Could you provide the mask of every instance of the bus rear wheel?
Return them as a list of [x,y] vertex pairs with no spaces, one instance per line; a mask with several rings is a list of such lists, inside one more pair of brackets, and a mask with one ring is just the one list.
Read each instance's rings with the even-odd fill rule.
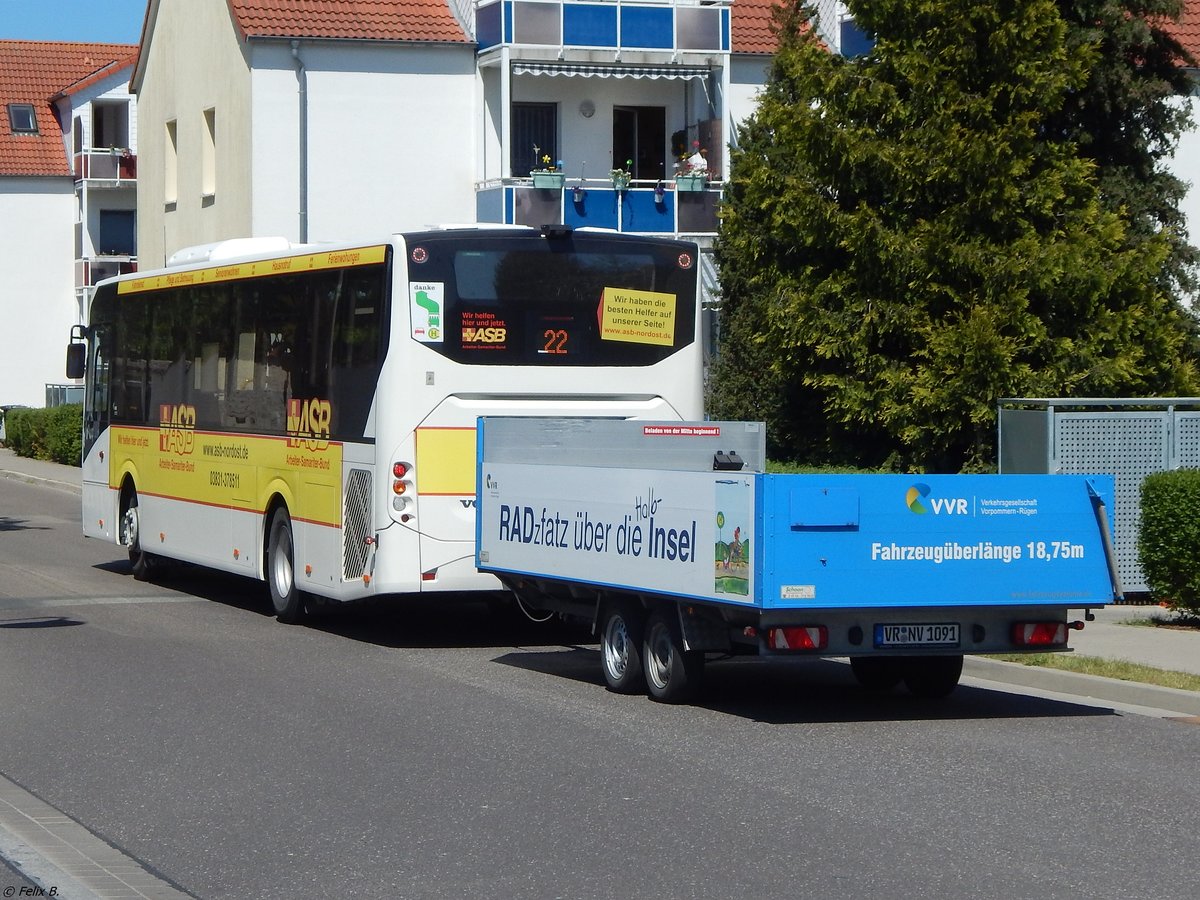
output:
[[294,546],[290,517],[286,509],[281,508],[272,517],[269,532],[266,573],[273,609],[279,622],[290,624],[298,623],[303,617],[305,612],[305,594],[297,588],[295,579]]

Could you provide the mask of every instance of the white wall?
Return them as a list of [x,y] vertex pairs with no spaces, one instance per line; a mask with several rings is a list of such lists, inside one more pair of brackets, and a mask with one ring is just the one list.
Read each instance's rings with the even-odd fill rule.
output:
[[21,404],[37,407],[45,405],[45,383],[65,383],[65,351],[71,326],[78,322],[73,279],[75,196],[71,178],[7,178],[0,179],[0,268],[4,273],[4,287],[0,300],[0,404]]
[[[430,224],[475,221],[474,186],[478,123],[475,107],[475,71],[473,47],[431,47],[416,45],[357,45],[327,43],[301,49],[308,74],[308,232],[310,241],[352,240]],[[255,115],[264,107],[256,96]],[[287,136],[295,144],[295,128]]]
[[[1186,218],[1189,242],[1195,246],[1200,246],[1200,96],[1194,95],[1190,99],[1191,111],[1193,122],[1192,128],[1181,137],[1172,161],[1171,169],[1175,175],[1190,185],[1190,189],[1180,205],[1181,210]],[[1193,308],[1200,312],[1199,297],[1193,296],[1190,301]]]

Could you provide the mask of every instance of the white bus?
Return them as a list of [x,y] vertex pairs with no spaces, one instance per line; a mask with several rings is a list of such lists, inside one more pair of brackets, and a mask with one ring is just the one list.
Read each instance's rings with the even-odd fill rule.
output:
[[698,419],[702,414],[698,247],[692,243],[593,230],[463,227],[393,235],[376,243],[293,246],[279,238],[231,241],[177,253],[167,268],[106,281],[96,290],[87,327],[77,327],[67,358],[70,377],[86,376],[82,504],[84,534],[127,546],[135,577],[146,579],[162,557],[266,579],[278,619],[296,622],[311,595],[345,602],[382,594],[500,589],[497,580],[474,570],[475,424],[479,415],[593,416],[661,420]]

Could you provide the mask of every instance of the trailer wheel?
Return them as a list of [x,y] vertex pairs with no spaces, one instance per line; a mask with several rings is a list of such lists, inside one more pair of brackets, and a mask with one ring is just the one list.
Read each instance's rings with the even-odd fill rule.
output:
[[279,622],[293,625],[303,617],[305,609],[304,593],[298,589],[295,581],[294,548],[290,518],[286,509],[280,508],[271,519],[266,566],[266,573],[273,609]]
[[894,657],[851,657],[850,662],[852,671],[859,684],[865,689],[876,692],[890,691],[899,684],[904,675],[901,659]]
[[650,617],[647,625],[643,648],[643,666],[649,694],[655,700],[668,703],[684,702],[697,694],[703,675],[704,657],[700,651],[685,651],[676,611],[672,606],[655,611]]
[[948,656],[917,657],[906,660],[904,676],[904,681],[909,691],[916,697],[934,699],[944,698],[954,690],[960,680],[963,664],[963,655]]
[[642,649],[645,627],[645,615],[640,605],[628,600],[616,600],[605,604],[602,616],[601,651],[603,670],[608,689],[617,693],[628,694],[641,693],[647,687],[642,658]]

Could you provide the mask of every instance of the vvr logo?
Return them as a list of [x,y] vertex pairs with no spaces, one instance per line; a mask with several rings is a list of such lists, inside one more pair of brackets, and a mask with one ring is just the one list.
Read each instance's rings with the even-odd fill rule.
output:
[[968,501],[964,498],[946,498],[930,497],[931,487],[922,483],[918,483],[909,488],[906,495],[906,504],[912,513],[922,515],[931,511],[937,515],[968,515]]

